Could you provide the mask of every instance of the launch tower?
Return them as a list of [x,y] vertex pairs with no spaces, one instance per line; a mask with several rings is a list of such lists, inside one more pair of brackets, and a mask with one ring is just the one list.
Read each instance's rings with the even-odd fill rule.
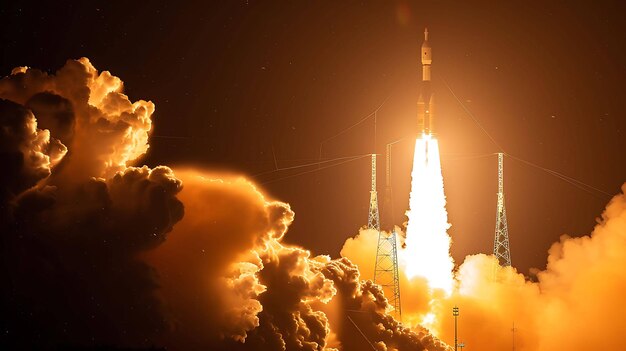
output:
[[367,229],[375,229],[380,231],[380,218],[379,213],[378,200],[376,186],[376,154],[372,154],[371,165],[371,185],[369,211],[368,222]]
[[494,247],[494,254],[500,266],[511,266],[511,260],[509,240],[505,204],[504,200],[503,181],[503,153],[498,153],[498,183],[497,206]]
[[[384,206],[385,214],[385,223],[391,227],[388,234],[380,230],[380,226],[377,228],[368,227],[378,231],[378,238],[374,278],[374,283],[381,285],[388,301],[394,308],[394,313],[398,320],[401,316],[400,291],[397,252],[397,238],[392,217],[392,210],[391,205],[392,201],[391,194],[391,148],[392,144],[388,144],[386,151],[386,186]],[[375,166],[373,163],[372,185],[375,189]]]

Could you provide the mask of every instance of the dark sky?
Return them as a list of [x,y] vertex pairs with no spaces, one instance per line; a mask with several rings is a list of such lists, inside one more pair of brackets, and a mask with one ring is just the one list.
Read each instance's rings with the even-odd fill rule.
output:
[[[492,251],[497,185],[495,156],[484,156],[501,150],[474,123],[446,87],[445,81],[507,153],[582,181],[609,194],[617,194],[626,179],[626,93],[626,26],[623,2],[591,2],[587,5],[559,2],[379,1],[375,2],[299,1],[247,1],[217,2],[51,2],[47,4],[12,2],[0,8],[1,74],[6,76],[13,67],[27,65],[53,73],[69,58],[89,57],[98,70],[108,70],[123,80],[130,99],[149,99],[156,104],[154,135],[175,138],[153,138],[145,164],[190,165],[251,175],[274,170],[273,148],[279,168],[316,162],[321,142],[361,119],[387,99],[379,112],[376,139],[371,119],[323,145],[324,159],[384,151],[386,143],[411,136],[416,120],[416,102],[420,72],[418,60],[423,28],[428,25],[433,49],[433,83],[437,98],[439,139],[455,260],[461,261],[466,254]],[[507,157],[505,186],[513,264],[525,273],[532,267],[544,268],[547,248],[563,234],[577,236],[589,233],[610,197],[593,190],[583,191],[543,171]],[[302,245],[317,254],[337,255],[345,239],[366,223],[369,192],[369,160],[365,158],[292,178],[281,178],[316,167],[264,174],[256,178],[273,197],[290,203],[297,215],[286,241]],[[409,138],[394,146],[393,176],[395,221],[401,222],[408,203],[412,146]],[[379,184],[384,184],[383,160],[379,162]]]

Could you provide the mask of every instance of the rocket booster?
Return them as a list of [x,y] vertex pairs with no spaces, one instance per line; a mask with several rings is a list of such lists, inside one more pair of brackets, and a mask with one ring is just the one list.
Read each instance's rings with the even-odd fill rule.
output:
[[424,34],[424,41],[421,47],[422,78],[422,82],[417,103],[417,110],[418,114],[417,119],[417,132],[418,136],[425,135],[434,135],[434,121],[435,113],[434,95],[431,89],[431,76],[432,54],[432,49],[428,40],[428,31],[426,27]]

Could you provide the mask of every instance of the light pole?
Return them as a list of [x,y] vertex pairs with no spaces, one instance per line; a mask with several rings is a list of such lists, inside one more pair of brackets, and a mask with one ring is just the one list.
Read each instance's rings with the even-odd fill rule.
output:
[[457,334],[457,329],[458,331],[457,324],[457,319],[459,315],[459,309],[456,305],[453,309],[454,323],[455,331],[454,345],[455,343],[455,351],[458,351]]
[[461,350],[462,351],[465,346],[466,345],[462,342],[458,344],[458,346]]
[[515,327],[515,325],[513,321],[513,326],[511,330],[512,332],[512,351],[515,351],[515,333],[517,330]]

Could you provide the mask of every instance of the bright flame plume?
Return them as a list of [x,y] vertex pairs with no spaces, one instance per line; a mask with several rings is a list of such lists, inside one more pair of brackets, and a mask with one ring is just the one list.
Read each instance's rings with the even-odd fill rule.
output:
[[420,138],[416,138],[409,208],[407,212],[408,222],[405,242],[406,246],[401,252],[401,262],[404,267],[404,271],[408,278],[421,277],[425,278],[431,288],[444,290],[449,296],[453,288],[453,269],[454,263],[450,253],[451,239],[446,230],[451,226],[448,222],[440,161],[439,149],[437,140],[429,135],[424,135]]

